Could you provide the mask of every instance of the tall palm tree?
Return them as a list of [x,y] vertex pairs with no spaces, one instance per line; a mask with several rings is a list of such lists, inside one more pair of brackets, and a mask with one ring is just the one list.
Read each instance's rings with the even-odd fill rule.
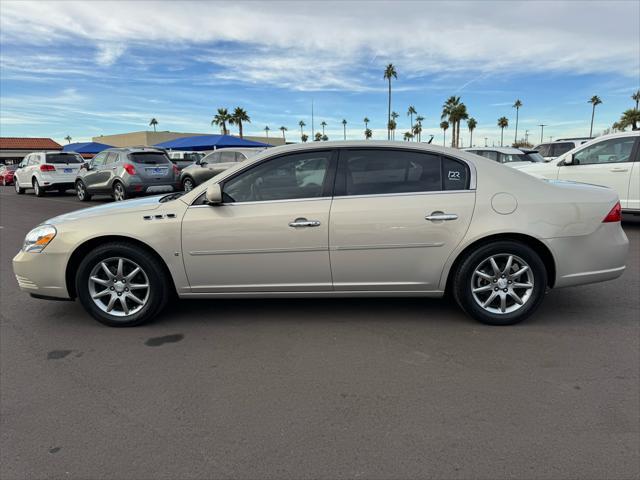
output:
[[640,110],[636,109],[629,109],[622,113],[622,117],[618,123],[620,128],[623,129],[628,126],[632,126],[632,130],[638,130],[640,122]]
[[238,126],[239,130],[239,134],[240,138],[243,138],[243,122],[247,122],[250,123],[250,118],[247,113],[243,108],[236,107],[230,117],[229,122],[230,124],[234,124]]
[[502,148],[503,144],[503,134],[504,128],[507,128],[509,124],[507,118],[503,116],[498,119],[497,124],[501,129],[501,141],[500,145]]
[[325,128],[327,125],[326,121],[322,121],[321,123],[322,129],[322,136],[326,135],[325,134]]
[[266,138],[268,139],[269,137],[269,133],[270,129],[268,125],[266,126],[265,126],[264,130],[266,134]]
[[364,133],[365,135],[365,139],[368,140],[372,137],[372,130],[368,128],[366,128]]
[[392,139],[391,138],[391,132],[390,128],[391,120],[391,84],[392,78],[397,79],[397,72],[393,64],[389,63],[385,69],[383,78],[388,80],[388,140]]
[[596,106],[603,103],[601,99],[596,95],[593,95],[588,102],[592,104],[592,113],[590,131],[589,137],[592,137],[593,125],[594,121],[595,109]]
[[365,125],[365,130],[368,129],[368,124],[370,121],[371,120],[367,117],[364,117],[363,121]]
[[447,121],[442,121],[440,124],[440,128],[443,129],[443,146],[446,146],[446,131],[449,127],[449,122]]
[[416,122],[413,127],[411,132],[412,134],[412,139],[415,138],[419,143],[422,129],[422,127],[421,123],[416,121]]
[[473,131],[477,126],[477,121],[472,117],[467,120],[467,125],[470,132],[470,142],[469,147],[472,147],[473,145],[472,141]]
[[456,107],[460,104],[460,97],[452,96],[447,99],[443,105],[442,109],[441,120],[448,120],[448,124],[450,124],[452,128],[452,141],[451,146],[454,147],[455,143],[456,135],[456,131],[457,121],[455,117],[455,111]]
[[343,119],[341,123],[342,123],[343,127],[343,139],[346,140],[346,127],[347,123],[346,119]]
[[284,142],[286,143],[285,131],[286,132],[288,130],[287,127],[283,126],[282,125],[279,129],[281,130]]
[[410,128],[412,132],[413,130],[414,125],[413,122],[413,115],[416,114],[417,114],[417,112],[414,106],[410,106],[408,107],[407,116],[410,116]]
[[424,117],[423,117],[419,115],[415,118],[416,124],[420,124],[420,132],[418,136],[417,141],[419,142],[421,141],[422,123],[424,121]]
[[391,126],[390,124],[391,130],[391,139],[395,140],[395,131],[397,128],[397,120],[399,116],[398,112],[392,111],[391,114]]
[[70,135],[68,135],[63,139],[67,140],[67,141],[70,145],[72,138]]
[[517,99],[512,107],[516,109],[516,118],[515,133],[514,144],[517,143],[518,139],[517,137],[518,131],[519,112],[519,108],[521,108],[523,104],[522,103],[519,98]]
[[302,120],[300,120],[298,124],[300,126],[301,134],[301,138],[304,134],[303,128],[306,126],[306,123]]
[[218,108],[217,113],[214,117],[211,123],[212,125],[216,125],[220,127],[223,135],[228,134],[227,123],[231,120],[231,116],[226,108]]
[[154,130],[155,133],[156,131],[156,127],[158,124],[158,122],[156,118],[152,118],[150,121],[149,126],[152,126]]
[[635,109],[637,110],[639,109],[640,101],[640,90],[637,90],[631,97],[635,102]]
[[453,142],[455,148],[459,148],[460,144],[460,125],[462,120],[467,120],[469,117],[465,103],[459,103],[453,107],[450,118],[451,118],[455,125],[454,141]]

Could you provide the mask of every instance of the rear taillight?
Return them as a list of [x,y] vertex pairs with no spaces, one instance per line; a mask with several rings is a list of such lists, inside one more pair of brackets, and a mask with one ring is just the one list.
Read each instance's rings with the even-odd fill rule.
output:
[[621,222],[622,218],[621,207],[619,200],[616,204],[607,215],[603,220],[603,223],[617,222]]
[[178,167],[174,164],[173,165],[173,170],[175,175],[180,175],[180,171]]
[[54,171],[56,170],[54,166],[50,164],[43,164],[41,165],[40,166],[40,171],[45,172],[49,172]]
[[124,163],[123,166],[123,167],[128,174],[130,175],[134,175],[136,174],[135,167],[132,165],[128,163]]

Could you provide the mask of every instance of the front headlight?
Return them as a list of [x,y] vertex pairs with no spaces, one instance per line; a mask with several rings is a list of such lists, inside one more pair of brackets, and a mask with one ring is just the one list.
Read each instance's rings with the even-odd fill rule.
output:
[[53,240],[56,235],[57,231],[52,225],[42,225],[32,230],[26,235],[22,249],[24,252],[39,253]]

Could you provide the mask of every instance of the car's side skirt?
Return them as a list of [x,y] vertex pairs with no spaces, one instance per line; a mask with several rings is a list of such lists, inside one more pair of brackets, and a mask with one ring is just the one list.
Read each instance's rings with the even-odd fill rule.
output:
[[276,292],[272,291],[238,292],[206,293],[179,293],[179,298],[236,298],[240,297],[245,298],[264,298],[268,297],[287,298],[314,298],[339,297],[343,298],[348,297],[421,297],[438,298],[444,296],[444,291],[438,290],[430,291],[304,291]]

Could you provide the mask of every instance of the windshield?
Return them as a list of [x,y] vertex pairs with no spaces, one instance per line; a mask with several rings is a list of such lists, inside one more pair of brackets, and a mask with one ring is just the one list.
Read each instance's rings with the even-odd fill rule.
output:
[[77,164],[85,162],[80,156],[76,154],[64,153],[57,153],[53,154],[46,154],[46,163],[53,164]]
[[525,154],[526,157],[529,161],[534,162],[545,162],[544,158],[540,153],[536,152],[530,152]]
[[163,164],[170,163],[169,159],[165,153],[157,152],[138,152],[129,154],[129,159],[135,163],[144,164]]
[[197,161],[203,157],[205,155],[202,153],[186,153],[183,160],[185,161],[189,161],[193,162]]

